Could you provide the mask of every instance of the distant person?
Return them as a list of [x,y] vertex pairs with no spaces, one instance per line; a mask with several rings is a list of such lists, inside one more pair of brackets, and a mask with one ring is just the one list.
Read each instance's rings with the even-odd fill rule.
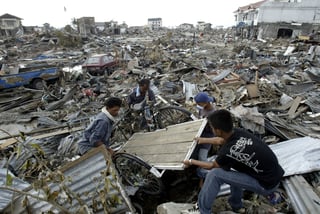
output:
[[99,114],[97,114],[93,121],[90,124],[84,131],[82,137],[78,142],[78,146],[81,156],[91,149],[97,147],[104,144],[106,148],[112,155],[114,151],[110,147],[110,141],[113,125],[115,121],[115,117],[119,115],[118,114],[122,104],[122,99],[115,97],[109,97],[106,101],[104,106]]
[[316,32],[313,28],[312,32],[307,36],[309,36],[309,40],[314,40],[315,35],[316,37]]
[[228,37],[229,37],[228,33],[225,33],[224,38],[224,43],[225,47],[227,47],[228,41]]
[[[138,82],[138,86],[134,88],[132,92],[128,97],[127,101],[130,108],[132,108],[136,110],[142,110],[142,109],[146,103],[147,102],[155,102],[155,95],[153,91],[150,87],[150,80],[148,79],[143,79]],[[137,108],[141,107],[140,108],[140,109]]]
[[138,86],[134,88],[132,92],[128,97],[127,102],[129,106],[129,108],[133,110],[133,114],[135,118],[136,118],[142,111],[144,116],[140,120],[135,128],[144,130],[148,130],[149,128],[153,126],[152,117],[152,111],[149,107],[156,103],[155,95],[153,91],[150,87],[150,80],[148,79],[143,79],[138,82]]
[[215,160],[211,162],[207,162],[191,159],[183,161],[186,166],[194,165],[210,170],[207,174],[205,180],[198,197],[198,208],[192,209],[181,213],[192,213],[211,214],[211,208],[223,184],[230,184],[231,194],[228,201],[234,212],[245,213],[243,206],[242,199],[243,191],[248,190],[268,197],[271,202],[278,202],[281,198],[281,194],[276,191],[285,172],[280,165],[276,156],[267,144],[266,144],[252,134],[244,130],[233,127],[233,122],[231,113],[224,109],[214,111],[207,118],[215,136],[211,141],[212,145],[220,145],[221,147],[218,152]]

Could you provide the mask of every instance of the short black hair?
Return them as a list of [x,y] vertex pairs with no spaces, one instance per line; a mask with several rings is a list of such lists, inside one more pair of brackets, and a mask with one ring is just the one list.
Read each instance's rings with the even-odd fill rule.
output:
[[231,132],[233,128],[233,121],[231,113],[227,110],[225,109],[221,109],[215,111],[208,116],[208,121],[211,127],[214,128],[219,129],[225,132]]
[[139,82],[139,86],[141,86],[145,85],[150,86],[150,80],[148,79],[141,79]]
[[112,108],[116,106],[121,107],[122,103],[122,100],[119,98],[115,97],[111,97],[107,99],[104,104],[107,108]]

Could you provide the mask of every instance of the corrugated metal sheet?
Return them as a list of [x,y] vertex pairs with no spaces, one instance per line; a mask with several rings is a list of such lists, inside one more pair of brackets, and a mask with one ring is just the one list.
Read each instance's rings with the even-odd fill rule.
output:
[[318,195],[313,191],[313,189],[308,183],[302,176],[294,175],[296,176],[291,176],[288,178],[284,180],[283,185],[294,209],[295,213],[300,214],[308,214],[319,213],[320,209],[320,199]]
[[[8,187],[12,188],[22,191],[30,186],[30,184],[18,178],[17,178],[11,173],[4,168],[3,168],[1,169],[0,170],[0,187],[5,187],[6,185],[6,183],[7,171],[13,179],[12,183],[13,184]],[[0,192],[0,212],[1,212],[9,205],[12,200],[13,196],[14,193],[12,191],[8,190],[1,189]]]
[[60,137],[56,136],[52,136],[54,137],[46,138],[45,140],[35,139],[31,138],[33,137],[27,137],[27,139],[23,142],[22,142],[25,146],[21,147],[21,151],[18,156],[18,154],[14,155],[11,159],[9,163],[12,168],[14,173],[18,175],[24,172],[23,166],[27,160],[29,160],[33,158],[33,153],[36,154],[38,153],[37,149],[30,145],[37,145],[39,146],[46,157],[50,157],[52,155],[56,153],[59,145]]
[[293,95],[294,94],[299,94],[308,92],[313,90],[317,87],[316,83],[312,82],[302,82],[304,83],[300,83],[293,85],[284,85],[286,93],[289,94]]
[[192,83],[188,82],[182,80],[183,86],[183,92],[185,93],[186,101],[187,102],[191,101],[190,100],[190,98],[192,98],[200,91],[197,89],[197,85]]
[[309,96],[306,101],[305,103],[310,107],[313,113],[319,113],[320,111],[320,104],[319,93],[314,93],[313,96]]
[[282,166],[285,171],[285,175],[283,176],[288,176],[298,174],[302,174],[306,173],[320,170],[320,139],[309,137],[304,137],[300,138],[297,138],[271,145],[269,147],[273,150],[277,157],[281,166]]
[[[61,183],[54,183],[52,182],[48,185],[51,192],[56,191],[60,192],[60,193],[57,199],[60,205],[72,213],[76,213],[78,211],[82,204],[87,205],[90,209],[95,202],[100,202],[97,208],[93,213],[105,213],[101,204],[101,199],[105,199],[109,202],[113,199],[118,199],[113,203],[109,203],[105,206],[108,210],[108,213],[120,213],[133,212],[133,208],[130,201],[125,192],[124,189],[118,179],[118,175],[115,169],[107,151],[102,147],[100,147],[92,150],[80,158],[72,162],[61,168],[61,171],[65,178],[65,185],[70,191],[78,196],[81,200],[81,202],[74,197],[71,202],[67,200],[68,198],[66,194],[61,194]],[[40,201],[29,197],[29,209],[33,213],[38,213],[51,211],[58,212],[57,208],[46,202]],[[22,207],[20,202],[24,199],[20,198],[15,201],[13,213],[18,214],[27,213],[26,209]],[[33,189],[28,193],[39,196],[42,196],[44,192]]]

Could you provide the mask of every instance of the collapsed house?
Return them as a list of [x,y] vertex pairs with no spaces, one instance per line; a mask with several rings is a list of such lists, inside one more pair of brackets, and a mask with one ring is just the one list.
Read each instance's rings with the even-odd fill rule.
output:
[[320,3],[319,1],[307,0],[265,0],[240,7],[235,13],[234,11],[237,22],[238,31],[243,38],[297,38],[300,36],[307,36],[319,30],[320,12],[319,14]]
[[0,16],[0,36],[13,36],[17,34],[18,33],[23,33],[21,21],[22,19],[18,17],[14,16],[10,14],[7,13]]
[[320,20],[320,2],[311,0],[303,0],[299,1],[268,1],[261,5],[259,12],[259,19],[258,17],[259,27],[263,30],[262,33],[263,37],[280,38],[296,38],[299,36],[307,36],[313,32],[319,30],[318,24]]

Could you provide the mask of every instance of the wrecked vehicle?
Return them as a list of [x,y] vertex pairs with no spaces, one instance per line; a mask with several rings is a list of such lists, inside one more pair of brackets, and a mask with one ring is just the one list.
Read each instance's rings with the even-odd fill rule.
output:
[[110,75],[112,72],[116,67],[119,64],[117,60],[111,56],[110,56],[106,54],[98,54],[90,57],[86,60],[82,66],[82,69],[89,73],[91,75],[96,76],[100,76],[106,74]]
[[11,72],[8,74],[0,75],[0,89],[17,88],[15,87],[25,86],[30,87],[36,89],[42,89],[44,86],[44,81],[48,83],[53,83],[59,79],[59,69],[56,67],[40,67],[38,68],[19,68],[17,73],[11,73]]

